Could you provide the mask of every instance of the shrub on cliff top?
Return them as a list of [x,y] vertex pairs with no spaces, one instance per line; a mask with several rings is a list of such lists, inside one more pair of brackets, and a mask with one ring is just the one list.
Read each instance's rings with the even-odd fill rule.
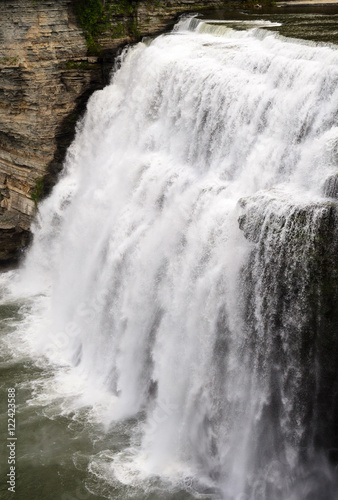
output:
[[[76,14],[78,22],[85,34],[89,52],[96,55],[100,50],[97,40],[98,36],[110,28],[111,28],[111,16],[125,16],[134,18],[135,6],[139,0],[73,0],[75,14]],[[130,32],[129,25],[127,22],[126,31]],[[134,33],[129,33],[132,37]]]
[[102,32],[104,28],[104,10],[100,0],[83,0],[81,1],[75,1],[74,4],[75,13],[76,13],[78,21],[85,33],[86,37],[94,38]]

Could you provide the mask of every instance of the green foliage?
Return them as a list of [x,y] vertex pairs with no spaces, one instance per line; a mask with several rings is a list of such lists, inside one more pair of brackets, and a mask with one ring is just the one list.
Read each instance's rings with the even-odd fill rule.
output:
[[125,24],[123,22],[119,22],[114,26],[112,26],[110,31],[111,33],[111,38],[116,39],[125,37],[128,34],[126,28]]
[[165,7],[165,4],[160,0],[148,0],[146,3],[147,8],[152,10],[155,9]]
[[98,36],[107,28],[107,19],[102,5],[100,0],[82,0],[74,2],[74,9],[79,23],[85,34],[89,54],[99,54],[100,48],[96,40]]
[[14,57],[4,57],[0,58],[0,65],[9,66],[15,65],[19,62],[19,58],[16,56]]
[[[103,34],[107,37],[114,39],[129,37],[135,40],[140,39],[140,33],[137,21],[137,5],[139,0],[72,0],[73,9],[79,25],[82,29],[86,39],[88,54],[98,56],[102,55],[102,48],[99,41]],[[84,62],[75,63],[71,61],[66,63],[67,69],[89,70],[91,68]],[[149,4],[152,8],[161,6],[161,1],[157,0],[153,1],[149,0]],[[32,3],[37,6],[46,0],[32,0]],[[15,64],[17,61],[13,59],[10,64]],[[6,63],[0,59],[0,65]]]
[[141,34],[138,27],[137,21],[136,19],[132,19],[128,24],[128,33],[130,37],[135,38],[140,38]]
[[[110,33],[111,38],[116,39],[128,36],[137,39],[140,35],[138,28],[136,17],[136,10],[137,0],[107,0],[103,2],[100,0],[73,0],[74,4],[74,10],[78,20],[79,24],[83,30],[85,35],[89,54],[96,55],[100,55],[101,49],[98,40],[99,36],[106,32]],[[116,17],[122,19],[117,22]]]
[[36,181],[35,187],[32,189],[31,194],[31,198],[34,202],[36,208],[43,192],[44,188],[44,176],[40,176]]
[[89,70],[93,68],[93,64],[91,64],[85,61],[81,61],[77,62],[73,61],[67,61],[66,66],[67,69],[72,69],[81,70],[85,70],[83,71]]
[[75,7],[75,11],[77,15],[79,23],[85,32],[90,34],[94,36],[100,33],[103,14],[103,8],[100,0],[83,0],[80,2],[76,2]]
[[113,3],[109,3],[106,8],[106,12],[115,15],[133,15],[134,13],[135,8],[133,4],[136,3],[129,0],[122,0]]

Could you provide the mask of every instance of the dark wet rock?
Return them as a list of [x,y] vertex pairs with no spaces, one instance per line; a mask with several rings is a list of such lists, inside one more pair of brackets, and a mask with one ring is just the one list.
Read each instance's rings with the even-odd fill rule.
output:
[[338,178],[337,174],[332,176],[328,177],[325,182],[323,188],[323,195],[327,197],[338,199]]
[[[327,458],[334,461],[337,456],[327,451],[338,448],[338,231],[338,202],[305,203],[300,199],[293,199],[290,194],[270,190],[240,201],[241,213],[238,224],[252,246],[249,259],[243,269],[242,294],[247,327],[254,357],[251,361],[253,373],[257,372],[263,383],[269,385],[271,398],[267,402],[259,424],[267,453],[281,442],[295,444],[295,436],[299,430],[298,447],[301,460],[311,460],[311,455],[301,456],[314,448],[328,454]],[[280,428],[276,425],[282,420],[293,422],[290,427]],[[274,370],[268,371],[265,366],[274,366]],[[269,427],[274,421],[277,428]],[[293,432],[288,434],[288,428]]]
[[30,240],[30,234],[29,230],[22,227],[22,221],[20,215],[12,213],[7,213],[7,214],[0,216],[0,268],[3,269],[5,265],[18,261],[22,255],[23,250],[28,244]]

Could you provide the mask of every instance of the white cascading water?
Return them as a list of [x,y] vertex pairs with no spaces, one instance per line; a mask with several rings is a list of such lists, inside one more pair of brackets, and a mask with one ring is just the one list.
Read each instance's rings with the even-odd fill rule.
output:
[[[172,487],[185,485],[193,496],[204,495],[227,500],[290,500],[319,499],[319,486],[328,499],[334,498],[334,472],[323,454],[313,451],[310,459],[304,460],[305,418],[287,386],[280,382],[280,417],[270,420],[264,409],[272,398],[267,374],[274,368],[268,347],[263,368],[254,363],[256,349],[262,354],[269,335],[264,326],[264,281],[260,281],[261,257],[250,258],[255,243],[246,238],[238,221],[242,209],[239,200],[263,191],[259,196],[272,198],[273,213],[292,213],[291,205],[304,206],[322,201],[321,189],[327,176],[337,173],[338,113],[338,49],[281,37],[265,29],[262,21],[238,31],[225,23],[201,22],[192,18],[181,20],[172,33],[138,45],[125,52],[109,86],[93,95],[66,160],[64,172],[51,196],[41,204],[34,232],[34,242],[12,294],[36,294],[35,305],[27,317],[28,341],[37,353],[45,354],[71,380],[82,380],[78,405],[106,402],[105,424],[133,417],[139,418],[135,440],[127,450],[94,457],[89,468],[108,481],[148,487],[154,479]],[[245,271],[256,264],[252,288],[256,300],[244,298]],[[296,386],[303,379],[295,348],[288,359]],[[251,301],[254,312],[256,337],[252,345],[245,304]]]

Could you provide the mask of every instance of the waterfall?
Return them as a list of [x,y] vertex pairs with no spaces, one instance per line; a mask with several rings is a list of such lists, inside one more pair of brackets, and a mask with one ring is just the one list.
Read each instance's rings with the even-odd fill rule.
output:
[[76,403],[86,405],[106,401],[105,426],[136,418],[134,434],[127,449],[94,455],[89,470],[113,485],[117,482],[153,488],[186,489],[193,497],[232,500],[334,500],[338,484],[331,451],[337,448],[338,334],[337,202],[321,194],[327,177],[337,174],[338,54],[336,47],[283,38],[273,31],[271,22],[222,23],[191,18],[181,20],[171,33],[126,49],[109,85],[92,96],[67,156],[64,171],[51,196],[41,204],[34,230],[34,241],[12,293],[32,296],[35,305],[27,317],[25,338],[35,352],[46,356],[57,370],[67,370],[67,377],[83,381]]

